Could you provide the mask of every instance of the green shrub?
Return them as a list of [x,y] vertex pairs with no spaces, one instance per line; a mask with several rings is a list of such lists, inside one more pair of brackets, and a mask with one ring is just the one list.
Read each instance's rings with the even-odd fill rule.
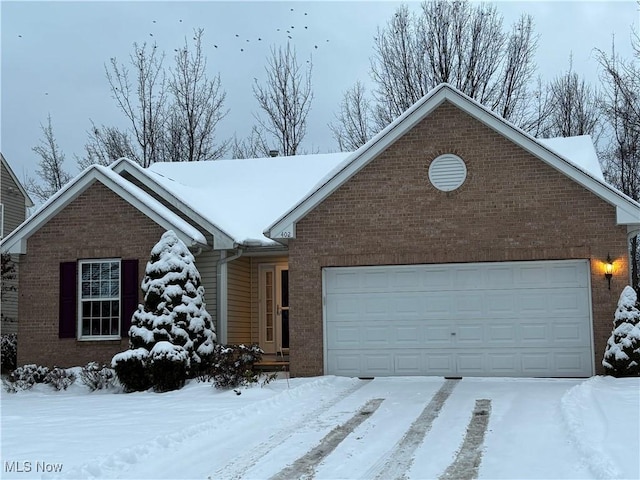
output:
[[126,392],[143,391],[148,390],[152,385],[152,378],[148,370],[149,356],[149,352],[143,348],[137,348],[139,349],[127,350],[114,356],[112,360],[112,367],[115,371],[118,379]]

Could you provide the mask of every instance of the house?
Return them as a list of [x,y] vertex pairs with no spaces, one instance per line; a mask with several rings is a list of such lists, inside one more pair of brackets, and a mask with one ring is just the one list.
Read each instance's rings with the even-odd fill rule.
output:
[[[605,183],[589,137],[538,141],[447,84],[440,85],[354,153],[190,163],[156,163],[146,170],[123,158],[109,167],[94,166],[84,171],[2,242],[2,250],[23,255],[20,282],[19,363],[77,365],[92,360],[106,361],[129,345],[126,336],[131,313],[141,299],[139,287],[149,252],[165,230],[172,228],[193,251],[203,280],[208,310],[214,316],[220,343],[258,342],[268,354],[288,350],[292,375],[305,376],[327,374],[362,376],[404,375],[584,377],[603,372],[600,363],[611,328],[618,294],[629,281],[628,239],[640,231],[640,205]],[[612,259],[613,277],[604,277],[607,258]]]
[[[34,205],[26,190],[18,179],[2,153],[0,153],[0,240],[25,221],[28,209]],[[3,334],[12,333],[17,333],[18,307],[17,286],[19,273],[17,264],[18,256],[12,256],[11,260],[16,266],[14,272],[15,278],[3,280],[2,297],[1,301],[2,323],[0,327]]]

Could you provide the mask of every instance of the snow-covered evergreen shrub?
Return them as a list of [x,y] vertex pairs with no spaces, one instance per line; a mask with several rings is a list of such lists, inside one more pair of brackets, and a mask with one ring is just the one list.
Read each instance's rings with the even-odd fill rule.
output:
[[631,286],[626,286],[620,297],[614,318],[614,327],[611,335],[608,340],[602,363],[607,373],[614,376],[640,376],[640,307],[635,290]]
[[259,373],[255,368],[255,363],[259,362],[262,357],[263,351],[259,346],[255,345],[248,346],[242,345],[222,345],[216,344],[214,348],[212,364],[208,370],[201,372],[199,379],[203,381],[213,380],[215,387],[220,388],[233,388],[258,382],[259,377]]
[[186,246],[170,229],[161,238],[152,250],[141,287],[144,295],[144,304],[139,306],[132,318],[132,325],[129,332],[131,348],[144,348],[150,352],[157,342],[166,341],[184,348],[188,353],[190,365],[195,375],[201,364],[207,364],[211,358],[216,338],[212,321],[204,301],[204,289],[201,284],[201,277],[196,267],[194,258]]
[[73,372],[57,367],[55,367],[49,371],[44,378],[43,383],[51,385],[54,389],[58,391],[62,390],[66,390],[70,385],[74,383],[76,376]]
[[155,344],[150,354],[150,371],[155,392],[162,392],[179,389],[184,386],[187,376],[187,372],[189,368],[189,354],[184,348],[178,345],[174,345],[167,341],[162,341]]
[[44,383],[46,378],[49,373],[49,367],[39,366],[35,364],[28,364],[17,368],[10,374],[6,382],[4,382],[7,391],[14,393],[20,390],[26,390],[31,389],[36,383]]
[[140,391],[144,391],[148,389],[152,386],[152,380],[148,365],[150,360],[148,351],[142,348],[128,350],[115,355],[112,360],[111,366],[115,371],[119,381],[126,392]]
[[2,334],[0,347],[1,355],[1,366],[3,372],[12,372],[17,366],[17,334]]
[[108,367],[97,362],[89,362],[87,365],[83,366],[79,375],[82,382],[92,391],[109,388],[114,384],[116,377],[115,370]]

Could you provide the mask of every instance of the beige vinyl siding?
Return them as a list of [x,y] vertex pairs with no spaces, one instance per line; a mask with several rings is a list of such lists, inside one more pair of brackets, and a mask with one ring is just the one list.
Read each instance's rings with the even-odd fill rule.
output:
[[[0,329],[2,334],[17,333],[18,327],[18,294],[17,290],[18,284],[18,267],[17,263],[19,259],[19,255],[12,255],[11,260],[16,264],[15,275],[14,279],[3,282],[3,290],[0,302],[0,310],[2,314],[2,323]],[[7,290],[7,288],[12,288],[15,290]]]
[[243,343],[248,344],[253,343],[251,324],[251,258],[247,257],[241,257],[227,264],[227,277],[228,291],[227,296],[228,330],[227,335],[229,344],[236,344]]
[[2,233],[5,237],[25,220],[26,216],[26,203],[25,198],[4,165],[2,163],[0,172],[1,180],[0,188],[1,188],[0,202],[3,206],[3,228]]
[[[5,237],[18,226],[23,223],[26,217],[26,200],[19,188],[6,168],[4,162],[0,162],[0,202],[2,205],[2,237]],[[18,317],[18,267],[19,255],[12,255],[11,260],[16,264],[15,273],[15,279],[7,281],[5,287],[13,288],[14,290],[8,291],[4,291],[0,300],[0,310],[2,314],[2,322],[0,329],[3,334],[13,333],[17,333]]]
[[259,265],[263,264],[284,265],[288,265],[288,256],[275,256],[277,257],[268,256],[264,257],[252,257],[251,268],[251,327],[253,335],[253,342],[258,343],[259,341],[259,307],[260,297],[258,287],[259,289]]
[[217,263],[220,255],[218,251],[204,251],[195,257],[196,266],[201,275],[202,285],[204,288],[206,308],[214,321],[216,328],[218,332],[218,325],[216,312],[217,308]]

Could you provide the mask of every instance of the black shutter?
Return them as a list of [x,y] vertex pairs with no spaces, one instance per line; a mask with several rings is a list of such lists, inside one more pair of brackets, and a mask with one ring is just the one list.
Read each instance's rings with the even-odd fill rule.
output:
[[59,309],[59,338],[76,338],[77,312],[77,262],[64,262],[60,264],[60,275],[59,286],[60,290]]
[[138,305],[138,293],[139,289],[138,280],[138,259],[131,260],[122,260],[121,265],[122,302],[121,309],[122,316],[121,321],[121,337],[126,338],[128,334],[131,324],[131,319],[133,314],[136,310]]

